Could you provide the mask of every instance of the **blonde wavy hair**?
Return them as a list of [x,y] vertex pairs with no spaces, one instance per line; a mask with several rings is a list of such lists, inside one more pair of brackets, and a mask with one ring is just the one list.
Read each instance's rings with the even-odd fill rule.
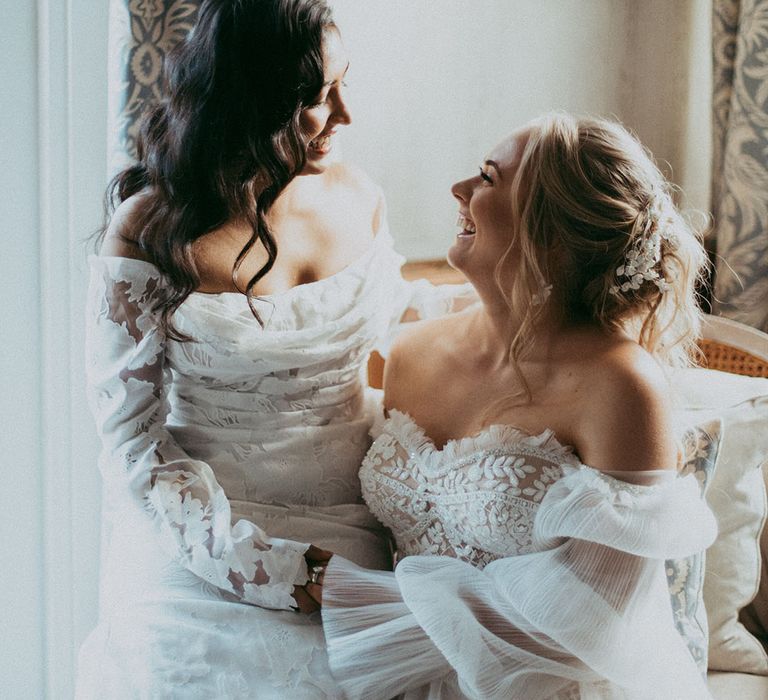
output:
[[[658,169],[650,153],[619,122],[552,112],[533,121],[512,186],[513,231],[509,247],[496,266],[495,279],[514,318],[520,321],[510,336],[509,355],[515,362],[525,354],[538,318],[558,305],[565,319],[595,324],[609,330],[623,330],[666,366],[683,366],[695,362],[701,319],[697,289],[708,263],[699,235],[672,202],[673,188]],[[616,272],[626,261],[627,253],[659,226],[658,211],[665,211],[665,232],[655,270],[666,282],[664,291],[647,279],[634,288],[622,290]],[[550,284],[552,293],[545,299],[541,291]]]

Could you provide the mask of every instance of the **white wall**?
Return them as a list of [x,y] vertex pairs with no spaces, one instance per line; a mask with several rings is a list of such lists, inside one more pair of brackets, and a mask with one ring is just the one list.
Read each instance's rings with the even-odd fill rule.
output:
[[711,147],[711,0],[645,0],[628,4],[627,29],[623,62],[624,81],[619,96],[620,108],[617,112],[627,124],[631,126],[661,162],[668,177],[685,191],[683,201],[686,206],[701,210],[709,210]]
[[[383,187],[388,198],[391,226],[401,252],[412,258],[442,257],[453,236],[456,207],[449,193],[451,183],[473,172],[486,152],[515,127],[544,112],[555,109],[617,116],[638,133],[659,159],[671,163],[673,179],[689,191],[691,206],[708,208],[709,110],[709,0],[623,0],[487,0],[469,3],[464,0],[330,0],[350,55],[349,92],[354,123],[344,133],[345,156],[360,163]],[[704,110],[689,109],[691,91],[697,108],[704,102]]]
[[2,376],[0,387],[0,472],[4,489],[0,514],[0,672],[0,693],[9,697],[40,697],[42,688],[43,617],[41,607],[42,564],[41,560],[42,524],[38,516],[41,486],[40,461],[40,298],[38,288],[38,173],[36,163],[37,142],[35,8],[31,3],[6,3],[0,28],[0,61],[4,76],[0,131],[3,165],[0,169],[0,217],[3,227],[0,261],[0,369]]
[[76,649],[95,618],[97,579],[99,480],[95,464],[96,442],[83,391],[83,302],[86,284],[84,239],[99,225],[105,174],[107,3],[88,0],[42,0],[35,2],[4,2],[0,40],[4,81],[0,114],[3,161],[0,193],[3,249],[0,258],[1,312],[0,457],[5,491],[0,516],[2,543],[0,574],[0,696],[20,700],[46,697],[55,700],[71,697]]
[[[0,473],[6,488],[0,513],[0,696],[16,699],[71,697],[76,649],[96,619],[99,487],[94,433],[83,395],[83,305],[86,283],[84,238],[99,225],[106,159],[107,0],[38,0],[34,2],[3,2],[0,49],[4,80],[0,108],[0,135],[4,167],[0,169],[0,217],[4,227],[0,257],[0,388]],[[709,0],[482,0],[332,0],[353,61],[350,78],[355,123],[345,133],[347,155],[363,164],[384,187],[399,248],[411,257],[442,257],[454,233],[455,207],[448,192],[451,182],[473,171],[483,154],[516,125],[552,108],[618,114],[674,169],[675,179],[689,190],[693,205],[707,207],[709,144]]]

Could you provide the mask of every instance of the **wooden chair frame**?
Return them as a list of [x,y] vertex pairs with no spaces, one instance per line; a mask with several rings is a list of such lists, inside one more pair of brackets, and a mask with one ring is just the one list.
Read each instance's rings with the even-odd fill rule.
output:
[[705,316],[702,337],[699,343],[703,356],[702,366],[710,369],[729,372],[742,375],[760,377],[768,377],[768,334],[727,318],[715,316]]

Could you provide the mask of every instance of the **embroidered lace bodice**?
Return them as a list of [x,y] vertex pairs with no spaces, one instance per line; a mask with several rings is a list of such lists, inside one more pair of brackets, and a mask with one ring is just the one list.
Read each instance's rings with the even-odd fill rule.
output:
[[[247,603],[281,610],[293,606],[292,588],[308,579],[303,555],[313,534],[311,524],[318,511],[324,524],[336,517],[369,528],[361,501],[357,471],[368,446],[372,414],[365,390],[365,364],[372,347],[383,343],[409,308],[426,317],[448,311],[456,300],[471,294],[466,287],[437,288],[425,282],[406,284],[398,272],[403,260],[392,250],[390,234],[383,228],[366,254],[334,276],[254,301],[266,324],[258,326],[242,294],[191,294],[173,316],[174,327],[192,339],[185,343],[166,337],[159,326],[156,305],[165,293],[165,280],[156,267],[146,262],[118,257],[92,257],[87,336],[89,398],[103,444],[101,463],[109,503],[105,508],[119,535],[139,510],[147,511],[155,523],[158,540],[173,560],[213,586]],[[276,523],[267,534],[270,509],[287,509],[310,524],[299,533],[307,538],[296,541],[295,531]]]
[[571,448],[560,445],[550,429],[534,437],[510,426],[493,425],[476,436],[451,441],[438,450],[408,415],[393,409],[384,424],[373,427],[378,435],[364,461],[360,474],[364,498],[376,517],[392,531],[397,541],[399,557],[422,554],[445,555],[463,560],[481,568],[497,558],[532,551],[533,519],[539,505],[548,488],[563,476],[563,469],[578,467],[579,463]]

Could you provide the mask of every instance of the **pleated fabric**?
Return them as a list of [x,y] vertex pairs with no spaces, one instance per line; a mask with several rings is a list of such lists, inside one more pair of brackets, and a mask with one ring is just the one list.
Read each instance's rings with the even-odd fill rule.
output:
[[403,692],[407,700],[469,698],[538,700],[543,698],[693,700],[710,697],[705,683],[674,624],[663,560],[683,557],[704,549],[716,538],[716,523],[693,476],[679,477],[671,471],[608,474],[582,465],[562,464],[563,475],[546,490],[533,520],[529,550],[495,559],[482,568],[450,556],[409,556],[400,561],[394,573],[366,570],[340,557],[332,558],[324,584],[323,619],[331,670],[349,699],[388,699]]

